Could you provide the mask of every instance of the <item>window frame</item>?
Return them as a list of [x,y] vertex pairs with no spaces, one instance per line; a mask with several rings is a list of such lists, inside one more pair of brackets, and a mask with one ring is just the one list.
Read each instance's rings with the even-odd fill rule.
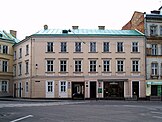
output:
[[[8,72],[9,69],[8,68],[9,62],[5,60],[2,60],[2,72]],[[5,61],[5,65],[4,63]]]
[[89,72],[97,72],[97,60],[89,60]]
[[53,52],[54,52],[54,42],[47,42],[47,52],[50,52],[48,53]]
[[103,42],[103,52],[110,52],[110,43],[108,42]]
[[61,49],[60,47],[61,50],[59,50],[63,53],[67,52],[67,42],[60,42]]
[[74,64],[75,68],[74,66],[74,72],[82,72],[82,60],[74,60]]
[[[103,72],[110,72],[110,60],[103,60]],[[107,62],[106,64],[104,63]]]
[[82,52],[82,42],[75,42],[75,52],[77,53]]
[[90,47],[89,51],[92,53],[98,52],[97,51],[97,43],[95,42],[90,42],[89,45],[89,49]]
[[67,72],[67,60],[60,60],[60,72]]
[[124,42],[117,42],[117,52],[120,53],[124,52]]

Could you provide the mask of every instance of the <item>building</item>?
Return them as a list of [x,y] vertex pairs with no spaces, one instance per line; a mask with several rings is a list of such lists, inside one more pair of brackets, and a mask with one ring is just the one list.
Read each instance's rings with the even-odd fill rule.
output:
[[[138,19],[138,17],[134,16],[136,14],[133,14],[131,21],[135,23],[134,24],[133,28],[137,29],[141,27],[142,26],[137,23],[141,22],[143,23],[143,27],[142,30],[138,29],[142,32],[145,32],[146,38],[146,77],[146,97],[149,99],[161,99],[162,91],[162,56],[161,58],[162,54],[162,15],[161,8],[157,9],[159,10],[154,10],[149,14],[143,14],[144,18],[142,19]],[[131,26],[127,24],[122,28],[125,29],[131,29]],[[136,11],[135,13],[137,14]],[[140,17],[140,14],[139,15]],[[136,21],[137,20],[139,21]]]
[[140,98],[144,98],[145,96],[145,39],[144,35],[140,32],[136,30],[105,30],[105,26],[99,26],[99,29],[81,29],[77,26],[73,26],[73,28],[69,30],[53,29],[49,29],[46,24],[43,29],[14,45],[14,64],[13,62],[14,70],[14,97],[33,98],[54,98],[59,99],[63,98],[74,99],[94,99],[98,98],[109,99],[123,99],[128,97],[132,97],[135,95]]
[[131,20],[125,25],[122,27],[122,30],[132,30],[136,29],[143,33],[145,33],[144,30],[144,15],[146,14],[141,12],[135,11],[133,15],[132,16]]
[[13,45],[17,42],[19,41],[16,38],[16,31],[10,30],[10,33],[8,33],[5,31],[0,31],[0,97],[12,96],[13,94],[13,67],[12,69],[13,63]]

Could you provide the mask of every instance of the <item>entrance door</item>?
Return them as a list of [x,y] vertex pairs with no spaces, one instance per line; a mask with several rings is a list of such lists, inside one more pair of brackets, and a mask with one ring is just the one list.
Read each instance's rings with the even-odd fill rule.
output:
[[96,82],[90,82],[90,97],[91,99],[95,99],[96,97]]
[[132,84],[132,94],[133,96],[136,95],[138,99],[139,95],[139,82],[137,81],[133,81]]
[[22,84],[23,83],[19,82],[18,87],[18,97],[22,97]]
[[151,96],[157,96],[157,90],[158,92],[157,88],[158,89],[157,86],[158,85],[151,85]]
[[75,99],[84,99],[84,82],[72,82],[72,98]]
[[14,92],[13,97],[16,98],[16,84],[14,84],[14,90],[13,88]]

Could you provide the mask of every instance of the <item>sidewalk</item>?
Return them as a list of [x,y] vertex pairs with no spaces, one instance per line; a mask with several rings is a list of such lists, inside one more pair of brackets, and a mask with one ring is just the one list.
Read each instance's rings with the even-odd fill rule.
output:
[[45,99],[33,98],[34,99],[26,98],[0,98],[0,101],[16,101],[29,102],[60,102],[69,101],[73,101],[71,100],[63,100],[51,99],[47,99],[49,98]]

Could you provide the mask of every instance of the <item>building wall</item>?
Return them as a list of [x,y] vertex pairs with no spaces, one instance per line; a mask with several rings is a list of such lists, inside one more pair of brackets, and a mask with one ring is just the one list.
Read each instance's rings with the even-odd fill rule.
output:
[[[21,90],[22,94],[21,98],[22,97],[41,98],[53,97],[51,98],[72,98],[72,82],[84,82],[84,90],[85,98],[90,98],[90,81],[96,81],[96,92],[98,89],[99,79],[106,80],[112,80],[121,79],[121,80],[128,79],[124,84],[124,97],[131,97],[132,93],[131,82],[134,81],[139,81],[140,85],[140,97],[145,97],[145,91],[144,93],[145,88],[144,83],[145,85],[145,43],[143,37],[80,37],[80,39],[73,37],[57,37],[43,36],[41,37],[32,37],[32,43],[30,39],[25,41],[19,44],[14,47],[17,52],[20,47],[24,49],[27,44],[29,45],[29,49],[31,53],[27,56],[24,56],[20,59],[14,61],[14,64],[18,65],[19,62],[22,62],[24,66],[25,60],[29,60],[30,64],[30,72],[27,77],[24,72],[25,68],[23,68],[22,75],[14,77],[14,82],[18,88],[18,83],[21,82],[23,89]],[[140,62],[140,72],[132,72],[131,68],[133,67],[131,63],[132,59],[138,59]],[[82,61],[82,72],[78,73],[74,72],[74,60],[81,59]],[[116,62],[118,58],[124,60],[124,72],[116,72]],[[54,72],[46,72],[46,60],[50,59],[54,61]],[[92,59],[97,61],[97,72],[89,72],[89,61]],[[110,72],[103,72],[103,64],[102,62],[104,58],[110,60]],[[60,60],[62,59],[67,60],[67,72],[63,73],[59,71],[60,67]],[[46,86],[47,81],[52,81],[54,84],[54,90],[52,94],[48,95]],[[75,53],[74,48],[75,42],[81,42],[81,40],[86,43],[82,43],[82,53]],[[131,53],[131,43],[135,41],[139,43],[139,53]],[[124,42],[124,53],[117,53],[116,48],[116,42]],[[97,51],[94,53],[89,52],[89,42],[96,42],[97,46]],[[59,93],[60,87],[60,81],[66,81],[67,90],[63,93]],[[61,53],[60,51],[60,42],[67,42],[67,53]],[[103,53],[103,42],[109,42],[110,46],[110,52],[106,53]],[[50,53],[47,50],[47,42],[54,42],[54,51]],[[103,97],[103,93],[104,91],[103,87],[103,83],[101,83],[102,89],[102,93],[96,93],[97,97]],[[28,94],[25,94],[25,82],[28,81]],[[19,98],[18,91],[17,89],[16,93]]]
[[[13,79],[12,81],[13,74],[12,76],[13,70],[12,66],[13,62],[13,47],[12,47],[14,43],[12,41],[2,40],[0,39],[1,50],[0,53],[0,97],[7,96],[12,96],[13,92],[13,88],[12,90],[13,84]],[[4,91],[3,93],[2,88],[2,81],[7,81],[7,91]],[[3,61],[7,61],[7,72],[5,71],[4,73],[3,68]],[[3,45],[8,46],[8,53],[6,54],[3,53],[3,48],[1,47],[5,46]]]

